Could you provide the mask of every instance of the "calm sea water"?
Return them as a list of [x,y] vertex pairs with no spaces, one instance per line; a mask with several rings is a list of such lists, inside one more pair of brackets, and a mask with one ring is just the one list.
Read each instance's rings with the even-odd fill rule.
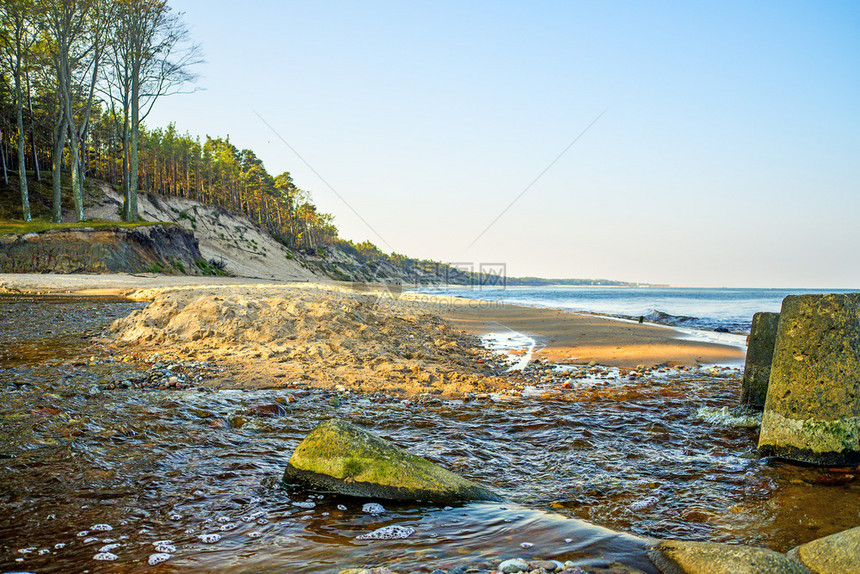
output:
[[539,287],[517,286],[504,288],[449,288],[438,292],[461,297],[498,302],[553,308],[631,318],[644,317],[646,321],[706,330],[725,329],[732,332],[745,333],[749,331],[753,314],[762,311],[779,311],[784,296],[797,294],[850,292],[852,290],[757,289],[723,288],[650,288],[616,287],[561,286]]

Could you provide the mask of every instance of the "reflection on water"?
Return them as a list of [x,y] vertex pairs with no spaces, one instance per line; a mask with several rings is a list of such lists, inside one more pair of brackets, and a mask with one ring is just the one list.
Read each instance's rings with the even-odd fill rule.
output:
[[[622,379],[519,400],[426,406],[341,395],[342,407],[330,407],[329,395],[293,388],[263,391],[106,389],[110,382],[133,377],[127,363],[77,359],[83,339],[69,333],[100,328],[138,304],[80,300],[70,303],[0,299],[0,390],[0,536],[4,546],[0,569],[43,572],[151,570],[150,557],[165,549],[172,556],[157,568],[170,570],[295,571],[337,572],[340,567],[397,563],[402,571],[417,567],[492,566],[500,558],[515,556],[572,560],[584,566],[618,561],[652,572],[638,538],[616,534],[574,518],[645,536],[741,542],[783,549],[860,523],[860,491],[853,475],[759,460],[752,455],[757,429],[720,424],[719,408],[737,403],[738,371],[669,372],[635,380]],[[475,503],[458,506],[384,504],[386,513],[363,513],[361,500],[290,490],[279,481],[291,451],[311,428],[331,415],[344,417],[505,495],[510,503]],[[400,540],[360,540],[356,537],[388,525],[414,528],[415,534]],[[116,561],[93,560],[104,549],[117,557]],[[108,531],[92,528],[100,523],[113,527]]]

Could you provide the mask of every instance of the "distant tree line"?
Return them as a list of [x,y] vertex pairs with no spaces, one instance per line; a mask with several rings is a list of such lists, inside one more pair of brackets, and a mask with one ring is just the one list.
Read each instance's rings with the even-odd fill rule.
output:
[[83,184],[87,176],[104,180],[123,190],[123,220],[138,221],[137,195],[139,190],[194,199],[240,213],[268,229],[287,246],[315,253],[336,241],[337,233],[332,216],[318,211],[307,192],[297,188],[288,172],[272,177],[252,150],[238,149],[228,139],[206,137],[205,141],[177,132],[174,126],[148,130],[143,123],[159,97],[187,90],[194,77],[193,66],[200,61],[199,50],[192,43],[180,16],[163,0],[0,0],[0,166],[4,185],[8,185],[10,172],[16,174],[24,221],[31,220],[28,177],[51,181],[52,221],[62,221],[63,177],[70,178],[74,221],[84,221]]

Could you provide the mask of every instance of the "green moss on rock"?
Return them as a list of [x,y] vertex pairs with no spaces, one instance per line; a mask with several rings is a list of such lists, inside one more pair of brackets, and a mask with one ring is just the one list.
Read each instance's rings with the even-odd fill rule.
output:
[[501,500],[496,494],[466,479],[343,420],[331,419],[317,426],[298,446],[289,461],[284,477],[286,481],[298,482],[313,487],[355,496],[403,500],[428,500],[441,501],[464,500]]

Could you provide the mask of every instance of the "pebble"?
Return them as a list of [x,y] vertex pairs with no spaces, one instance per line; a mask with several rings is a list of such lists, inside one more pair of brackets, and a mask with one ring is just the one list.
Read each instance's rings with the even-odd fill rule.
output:
[[381,514],[385,512],[384,508],[381,504],[375,503],[367,503],[362,506],[362,512],[375,515]]
[[504,574],[514,574],[520,572],[530,572],[528,561],[517,558],[506,560],[500,563],[497,569]]
[[521,547],[525,549],[531,548],[535,545],[533,543],[525,542],[524,542],[520,544]]
[[554,572],[557,570],[561,570],[563,567],[562,563],[557,561],[551,560],[534,560],[529,563],[530,568],[533,570],[538,570],[542,569],[548,572]]
[[167,553],[159,552],[150,555],[148,561],[149,565],[156,565],[166,561],[171,558],[171,554]]

